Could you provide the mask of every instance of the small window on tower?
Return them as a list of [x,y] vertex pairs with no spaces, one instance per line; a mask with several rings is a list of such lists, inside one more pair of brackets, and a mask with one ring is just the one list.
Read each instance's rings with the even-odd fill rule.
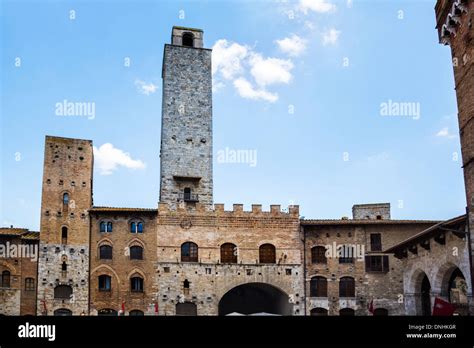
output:
[[184,33],[182,37],[182,45],[185,46],[190,47],[194,47],[194,37],[192,33]]
[[62,244],[67,244],[68,232],[68,231],[67,227],[62,227],[61,237],[62,239]]
[[69,195],[68,193],[64,193],[63,196],[63,210],[67,210],[69,202]]

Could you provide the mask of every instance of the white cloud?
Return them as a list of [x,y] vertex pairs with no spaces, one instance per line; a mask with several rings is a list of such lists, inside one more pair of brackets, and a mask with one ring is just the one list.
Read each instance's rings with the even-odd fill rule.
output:
[[324,13],[331,12],[336,10],[336,5],[335,5],[330,2],[326,0],[300,0],[298,5],[298,9],[302,11],[305,15],[306,14],[310,11],[312,11],[318,13]]
[[158,86],[157,86],[150,82],[151,83],[147,83],[141,80],[136,80],[135,83],[136,88],[137,86],[137,90],[141,93],[145,95],[149,95],[155,93],[158,88]]
[[353,4],[353,0],[347,0],[347,7],[350,8],[351,8]]
[[322,33],[323,46],[324,45],[332,45],[336,43],[337,42],[341,32],[335,29],[329,29]]
[[230,44],[227,40],[223,39],[219,39],[214,45],[212,49],[212,73],[215,74],[218,72],[226,79],[231,79],[242,72],[242,60],[247,56],[249,49],[245,46],[235,43]]
[[445,127],[439,131],[436,135],[438,137],[450,138],[454,138],[457,136],[455,135],[450,133],[448,127]]
[[219,81],[213,78],[212,83],[212,92],[216,93],[217,92],[221,89],[225,87],[225,84],[221,81]]
[[94,164],[99,170],[101,175],[110,175],[120,166],[132,169],[143,169],[147,166],[140,160],[135,160],[131,158],[129,154],[121,150],[116,148],[110,143],[105,143],[98,148],[94,146],[93,148],[94,158]]
[[279,49],[290,56],[292,56],[296,57],[303,53],[304,52],[306,48],[307,40],[303,39],[297,35],[294,34],[290,37],[288,37],[280,40],[276,40],[277,46],[278,44]]
[[276,58],[264,58],[259,54],[257,53],[252,55],[249,62],[251,66],[250,72],[253,77],[258,85],[263,86],[274,84],[283,83],[288,84],[292,77],[291,72],[290,72],[293,67],[293,63],[289,60],[284,60]]
[[262,100],[270,102],[274,102],[278,100],[278,95],[275,93],[271,93],[263,89],[255,89],[245,78],[241,77],[234,81],[234,86],[237,90],[240,96],[244,98],[255,100]]

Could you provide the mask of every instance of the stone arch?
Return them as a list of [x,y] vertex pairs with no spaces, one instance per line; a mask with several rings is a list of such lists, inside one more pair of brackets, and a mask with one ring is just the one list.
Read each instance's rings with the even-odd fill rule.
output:
[[428,272],[422,268],[415,268],[408,277],[407,281],[406,292],[410,294],[414,294],[419,293],[419,292],[421,288],[421,283],[423,279],[423,276],[426,275],[430,278],[429,276],[429,272]]
[[127,278],[129,279],[133,276],[135,275],[139,275],[144,281],[146,281],[146,277],[144,272],[140,269],[138,268],[134,268],[133,270],[128,273]]
[[12,276],[17,274],[16,269],[14,266],[5,261],[1,261],[0,259],[0,267],[1,267],[5,268],[3,269],[0,268],[1,271],[6,270],[10,271],[10,272]]
[[145,249],[145,243],[141,240],[140,239],[135,237],[136,238],[132,238],[127,244],[128,249],[129,248],[133,246],[139,246]]
[[413,271],[409,279],[409,283],[407,289],[409,291],[408,295],[412,296],[411,300],[411,304],[414,308],[414,313],[410,313],[408,314],[423,315],[431,315],[431,309],[427,309],[432,307],[432,293],[434,292],[431,280],[427,272],[420,268],[418,268]]
[[245,283],[232,287],[220,298],[218,306],[219,315],[226,315],[235,312],[246,314],[250,314],[264,312],[279,315],[292,315],[293,307],[289,301],[289,295],[280,288],[271,284],[258,282],[252,282],[250,283]]
[[110,239],[106,237],[102,238],[97,242],[97,247],[99,248],[100,246],[107,245],[113,247],[113,241]]
[[120,278],[113,268],[107,265],[103,265],[105,264],[98,266],[92,270],[91,271],[91,278],[96,272],[98,273],[102,268],[106,269],[116,277],[117,283],[118,285],[122,284],[120,282]]
[[469,273],[469,269],[462,269],[466,268],[455,264],[451,262],[448,262],[439,267],[434,277],[433,282],[433,288],[440,293],[440,296],[448,300],[449,281],[453,273],[458,269],[466,281],[467,285],[467,293],[472,295],[472,290],[471,283],[468,277],[466,277]]

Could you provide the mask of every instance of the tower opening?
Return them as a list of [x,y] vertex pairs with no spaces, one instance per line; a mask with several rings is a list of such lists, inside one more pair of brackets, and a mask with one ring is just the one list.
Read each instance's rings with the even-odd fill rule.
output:
[[182,39],[182,45],[188,47],[194,47],[194,35],[191,33],[187,32],[183,34]]

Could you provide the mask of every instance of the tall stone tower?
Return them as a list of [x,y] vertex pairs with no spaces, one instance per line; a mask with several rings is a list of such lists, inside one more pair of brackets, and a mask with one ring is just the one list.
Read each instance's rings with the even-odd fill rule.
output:
[[[467,204],[467,210],[469,218],[471,251],[471,279],[474,279],[474,164],[474,51],[474,0],[438,0],[435,9],[440,42],[451,47],[458,109],[458,120],[459,124]],[[470,310],[474,315],[474,308]]]
[[212,89],[211,50],[203,47],[203,31],[198,29],[179,27],[174,26],[172,30],[171,44],[165,44],[162,73],[163,85],[161,144],[160,202],[167,203],[172,207],[182,204],[191,210],[198,202],[206,205],[213,205],[212,147]]
[[41,217],[38,274],[37,315],[80,315],[89,313],[89,267],[90,223],[88,210],[92,207],[93,150],[91,141],[47,136],[45,144],[44,166],[42,189]]

